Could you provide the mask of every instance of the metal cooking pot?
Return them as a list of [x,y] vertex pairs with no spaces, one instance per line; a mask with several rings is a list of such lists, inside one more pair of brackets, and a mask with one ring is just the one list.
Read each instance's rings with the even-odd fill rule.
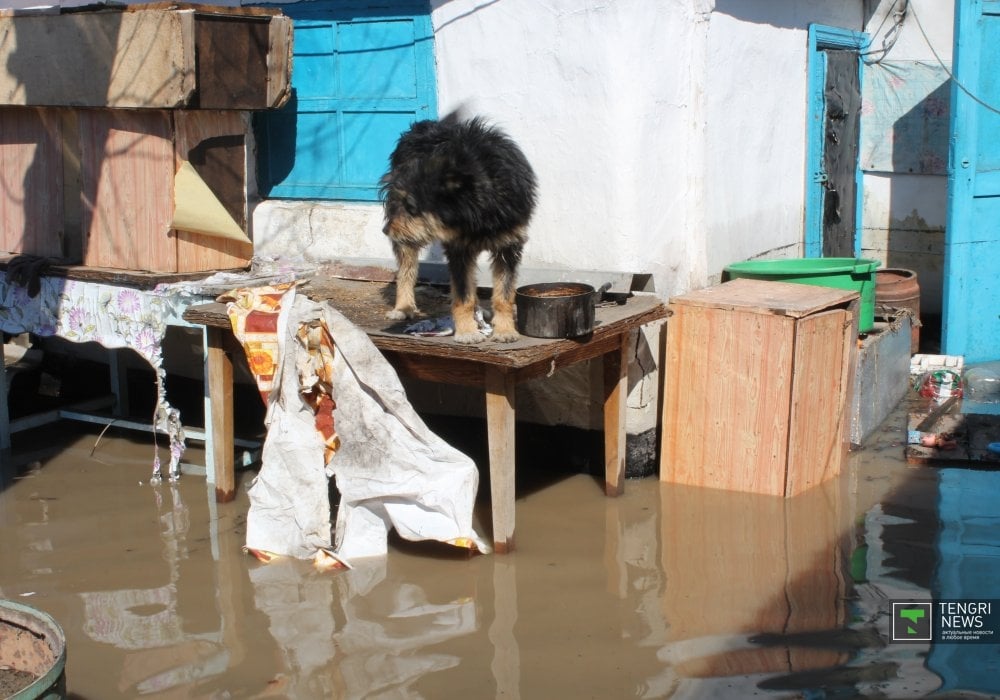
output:
[[526,285],[518,288],[514,294],[517,313],[517,329],[522,335],[543,338],[571,338],[587,335],[593,331],[596,301],[612,286],[609,282],[596,290],[590,284],[566,282],[555,282]]

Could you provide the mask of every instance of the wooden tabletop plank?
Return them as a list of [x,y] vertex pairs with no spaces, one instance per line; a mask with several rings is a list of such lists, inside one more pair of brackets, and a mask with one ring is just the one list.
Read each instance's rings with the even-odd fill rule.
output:
[[[203,279],[216,271],[204,272],[168,273],[67,264],[51,261],[42,268],[41,274],[46,277],[58,277],[71,280],[128,287],[143,290],[150,290],[159,285]],[[11,261],[18,255],[0,253],[0,270],[6,270]]]
[[[590,336],[578,339],[545,339],[524,337],[515,343],[501,344],[488,340],[476,345],[455,344],[453,337],[421,337],[408,334],[403,331],[411,323],[386,320],[383,315],[391,307],[392,285],[388,283],[325,278],[311,280],[302,286],[302,291],[316,301],[328,301],[350,321],[366,332],[380,350],[401,354],[413,354],[460,362],[470,362],[523,371],[523,378],[541,375],[580,360],[605,352],[613,346],[617,336],[639,326],[666,318],[667,308],[658,297],[650,295],[632,296],[623,303],[600,304],[596,309],[594,331]],[[212,302],[189,307],[183,315],[184,320],[199,325],[226,327],[229,323],[224,303]],[[417,300],[426,317],[446,316],[450,311],[449,298],[445,290],[426,286],[418,288]],[[478,381],[474,371],[468,382]]]

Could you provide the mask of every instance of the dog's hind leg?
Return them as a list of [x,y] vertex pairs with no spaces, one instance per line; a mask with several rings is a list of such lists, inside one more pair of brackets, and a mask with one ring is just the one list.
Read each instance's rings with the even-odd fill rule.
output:
[[507,343],[519,340],[520,336],[516,329],[514,315],[515,301],[516,272],[520,261],[523,247],[519,245],[510,245],[496,251],[493,256],[492,266],[493,280],[492,305],[493,311],[493,333],[492,338],[498,342]]
[[479,253],[468,248],[451,246],[446,246],[446,251],[451,279],[452,313],[455,326],[455,341],[462,344],[475,344],[483,341],[485,337],[480,331],[475,316],[477,304],[477,273],[476,260]]
[[397,263],[395,305],[393,309],[386,313],[386,318],[392,320],[400,320],[413,317],[419,313],[416,303],[414,291],[417,279],[419,263],[418,258],[420,247],[393,241],[392,246]]

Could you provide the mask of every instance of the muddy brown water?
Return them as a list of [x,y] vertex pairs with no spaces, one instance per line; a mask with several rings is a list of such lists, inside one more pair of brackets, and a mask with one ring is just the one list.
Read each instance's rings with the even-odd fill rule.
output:
[[[283,560],[265,566],[242,552],[250,472],[243,472],[236,502],[216,505],[203,477],[185,476],[176,484],[149,485],[152,442],[139,433],[111,431],[99,439],[96,427],[62,422],[15,437],[18,458],[30,463],[0,494],[0,596],[40,608],[58,620],[67,637],[67,689],[72,698],[745,698],[922,697],[936,689],[945,698],[1000,691],[1000,681],[935,659],[929,644],[891,644],[885,600],[931,596],[942,574],[942,471],[902,463],[903,412],[898,411],[850,461],[845,476],[790,500],[660,484],[655,478],[628,480],[624,496],[608,499],[591,475],[519,475],[514,554],[460,557],[439,547],[392,541],[388,557],[357,563],[351,571],[319,573],[306,562]],[[488,487],[483,483],[477,515],[481,531],[489,535]],[[980,539],[997,542],[996,521],[978,519]]]

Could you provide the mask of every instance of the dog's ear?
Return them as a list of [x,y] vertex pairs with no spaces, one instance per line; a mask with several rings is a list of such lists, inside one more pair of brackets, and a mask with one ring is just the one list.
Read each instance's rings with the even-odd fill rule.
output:
[[420,211],[418,203],[413,194],[407,192],[403,198],[404,207],[410,216],[416,216]]
[[467,120],[469,117],[468,103],[462,102],[451,111],[439,120],[440,124],[451,125],[460,123]]

